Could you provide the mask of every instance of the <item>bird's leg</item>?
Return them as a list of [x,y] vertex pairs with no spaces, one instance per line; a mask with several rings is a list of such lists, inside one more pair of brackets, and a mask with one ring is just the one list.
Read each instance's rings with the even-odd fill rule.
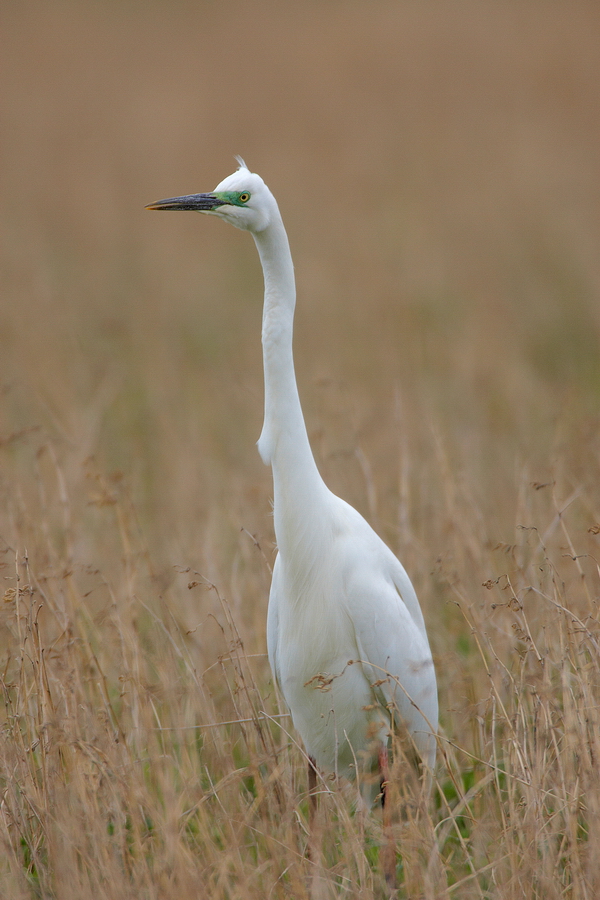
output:
[[309,837],[306,851],[306,855],[309,860],[314,863],[318,860],[319,856],[318,849],[319,839],[317,825],[317,804],[318,800],[317,793],[317,772],[315,759],[309,756],[308,765],[309,810]]
[[309,757],[308,766],[309,808],[309,838],[306,852],[306,856],[311,865],[309,871],[309,894],[310,900],[324,900],[330,896],[329,889],[329,879],[323,866],[322,855],[321,830],[318,820],[318,801],[317,786],[318,774],[314,757]]
[[312,757],[309,757],[308,766],[309,807],[309,824],[312,830],[314,825],[317,807],[317,794],[316,790],[317,786],[317,771],[315,761]]
[[309,860],[314,861],[319,857],[316,852],[317,838],[317,772],[315,760],[309,756],[308,765],[309,810],[309,839],[306,854]]
[[388,888],[392,891],[396,889],[396,851],[392,829],[392,809],[389,775],[389,762],[387,746],[383,743],[379,749],[378,757],[380,778],[383,825],[383,845],[381,854],[383,871]]

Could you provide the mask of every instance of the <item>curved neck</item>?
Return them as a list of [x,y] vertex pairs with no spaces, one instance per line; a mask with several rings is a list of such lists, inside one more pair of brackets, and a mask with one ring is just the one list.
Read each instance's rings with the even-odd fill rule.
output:
[[265,230],[254,235],[263,270],[265,286],[262,333],[265,392],[265,412],[263,428],[258,445],[263,461],[272,465],[274,485],[274,510],[276,537],[281,550],[285,523],[297,522],[305,514],[310,514],[315,496],[327,490],[316,466],[310,445],[302,412],[295,376],[292,346],[295,299],[295,284],[293,266],[287,235],[281,219],[278,215]]

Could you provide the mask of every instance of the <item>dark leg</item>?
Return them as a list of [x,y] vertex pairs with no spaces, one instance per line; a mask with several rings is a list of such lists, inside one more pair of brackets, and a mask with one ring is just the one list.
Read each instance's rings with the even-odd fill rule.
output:
[[317,795],[316,791],[317,785],[317,772],[314,759],[310,756],[308,764],[308,773],[309,799],[309,823],[312,829],[315,818],[317,806]]
[[392,807],[389,786],[389,764],[387,746],[381,745],[379,752],[379,770],[381,782],[381,798],[383,813],[383,831],[384,843],[381,854],[382,866],[387,885],[390,890],[396,890],[396,851],[392,829]]
[[313,758],[309,756],[308,769],[309,807],[309,837],[306,852],[307,858],[313,862],[318,858],[317,847],[316,823],[317,805],[317,795],[316,791],[317,783],[317,772],[315,762]]

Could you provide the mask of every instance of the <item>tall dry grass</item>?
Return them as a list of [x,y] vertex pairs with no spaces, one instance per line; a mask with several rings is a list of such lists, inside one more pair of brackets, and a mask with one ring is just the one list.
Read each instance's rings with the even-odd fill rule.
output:
[[436,658],[442,719],[434,792],[427,810],[417,804],[405,771],[399,771],[398,866],[401,898],[592,900],[599,894],[599,456],[599,76],[597,4],[480,3],[118,4],[60,1],[4,6],[2,36],[0,466],[0,663],[3,715],[0,748],[0,895],[9,899],[379,897],[385,893],[377,863],[381,822],[355,813],[353,788],[321,784],[321,857],[307,860],[306,760],[272,686],[265,654],[264,625],[273,551],[269,475],[253,448],[261,425],[260,272],[249,236],[193,216],[148,216],[142,206],[156,198],[215,186],[241,152],[276,191],[290,233],[299,284],[296,349],[299,382],[314,450],[327,482],[364,513],[403,560],[419,592]]

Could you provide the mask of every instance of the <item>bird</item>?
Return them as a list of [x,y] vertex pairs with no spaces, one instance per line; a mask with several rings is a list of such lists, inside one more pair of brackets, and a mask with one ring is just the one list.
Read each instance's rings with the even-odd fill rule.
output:
[[[236,157],[239,167],[211,192],[173,197],[150,204],[146,209],[196,211],[222,220],[253,235],[264,274],[262,337],[264,376],[264,421],[258,444],[259,456],[272,468],[274,529],[277,549],[267,611],[267,651],[272,673],[307,752],[310,796],[315,796],[318,770],[326,775],[366,779],[372,769],[379,773],[385,815],[385,786],[389,778],[388,747],[394,727],[401,726],[410,736],[425,770],[431,773],[435,765],[438,706],[436,675],[424,620],[415,590],[402,564],[359,512],[331,491],[324,482],[313,456],[301,405],[294,368],[293,325],[296,300],[294,270],[288,238],[275,197],[259,175],[250,171],[241,157]],[[391,850],[384,865],[387,884],[394,886],[396,854]]]

